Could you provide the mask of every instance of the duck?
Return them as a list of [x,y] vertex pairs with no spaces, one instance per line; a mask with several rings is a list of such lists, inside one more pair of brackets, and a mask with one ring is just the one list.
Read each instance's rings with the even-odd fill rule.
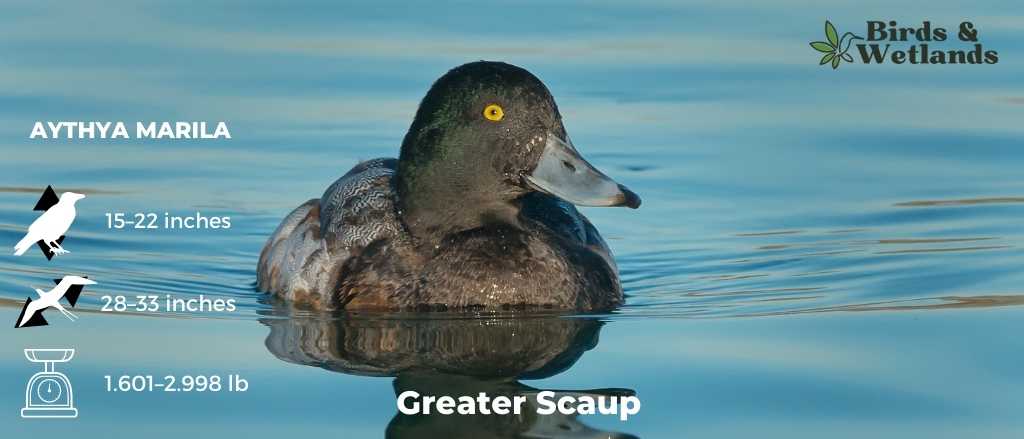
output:
[[585,160],[568,136],[554,98],[542,81],[525,69],[504,62],[478,61],[455,67],[436,80],[425,95],[402,142],[398,158],[376,158],[359,163],[329,186],[321,196],[302,203],[284,218],[262,248],[257,265],[257,288],[301,308],[320,310],[370,311],[488,311],[551,310],[585,312],[612,310],[623,303],[623,292],[614,258],[602,236],[576,206],[639,208],[642,199]]

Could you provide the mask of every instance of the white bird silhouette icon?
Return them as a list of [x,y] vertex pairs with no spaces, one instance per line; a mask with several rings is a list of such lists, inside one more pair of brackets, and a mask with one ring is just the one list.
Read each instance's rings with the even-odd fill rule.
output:
[[15,251],[14,255],[19,256],[23,254],[35,243],[40,241],[48,247],[53,254],[64,254],[69,252],[60,245],[60,240],[70,227],[76,216],[75,202],[85,197],[85,195],[73,192],[64,192],[57,203],[50,207],[30,225],[26,234],[15,246]]
[[46,291],[36,288],[39,299],[34,301],[30,298],[27,299],[15,327],[19,328],[27,326],[42,326],[48,324],[41,313],[51,307],[55,308],[71,321],[77,320],[77,316],[63,307],[59,301],[65,297],[71,306],[74,307],[83,286],[96,284],[96,282],[83,277],[71,275],[63,277],[53,289]]

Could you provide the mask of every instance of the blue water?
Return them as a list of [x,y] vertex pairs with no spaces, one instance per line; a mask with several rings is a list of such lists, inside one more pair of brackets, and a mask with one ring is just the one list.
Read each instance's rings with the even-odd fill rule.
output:
[[[0,243],[14,244],[38,213],[30,210],[44,186],[87,193],[66,246],[73,252],[48,262],[37,253],[0,257],[0,312],[14,321],[24,298],[62,274],[85,273],[100,283],[85,290],[75,324],[54,313],[49,327],[0,331],[0,418],[6,434],[133,437],[324,435],[378,437],[594,435],[621,432],[642,437],[1018,437],[1024,434],[1021,322],[1024,317],[1024,193],[1022,13],[1018,2],[850,2],[845,5],[642,2],[500,5],[481,2],[353,5],[315,1],[303,7],[275,2],[171,3],[105,2],[101,5],[37,2],[4,6],[0,26]],[[594,164],[644,197],[642,209],[584,209],[615,252],[628,298],[623,308],[600,316],[443,318],[405,315],[337,318],[291,312],[254,291],[256,258],[266,238],[290,209],[314,196],[361,159],[394,155],[423,93],[447,68],[476,59],[504,60],[527,68],[544,80],[557,100],[573,141]],[[820,66],[808,42],[821,39],[826,17],[842,30],[862,31],[866,19],[892,19],[911,26],[926,18],[949,29],[970,18],[987,48],[999,50],[1000,63],[986,66]],[[541,389],[638,395],[644,405],[639,414],[625,422],[609,416],[511,419],[396,416],[395,391],[407,388],[523,393]],[[234,136],[230,141],[29,141],[36,120],[224,120]],[[24,359],[23,348],[68,346],[78,351],[63,371],[72,379],[80,417],[72,421],[20,419],[26,379],[40,368]],[[107,392],[104,375],[240,374],[251,384],[245,393]],[[106,294],[233,298],[240,309],[231,314],[98,312]],[[108,230],[106,212],[194,214],[232,218],[230,230]]]

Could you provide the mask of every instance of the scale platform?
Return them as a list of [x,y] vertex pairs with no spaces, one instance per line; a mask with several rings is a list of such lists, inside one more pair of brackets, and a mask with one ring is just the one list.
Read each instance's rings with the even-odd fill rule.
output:
[[75,352],[74,349],[24,349],[24,353],[27,359],[32,362],[65,362],[70,361],[73,357]]

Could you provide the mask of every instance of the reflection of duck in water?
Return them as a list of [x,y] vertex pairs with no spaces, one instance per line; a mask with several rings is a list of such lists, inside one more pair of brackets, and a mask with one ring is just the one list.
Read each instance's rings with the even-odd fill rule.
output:
[[569,140],[553,97],[541,81],[524,69],[504,63],[480,61],[457,67],[438,79],[425,96],[404,139],[398,159],[376,159],[359,164],[329,187],[321,198],[306,201],[285,218],[262,249],[257,268],[258,288],[313,309],[383,310],[426,309],[435,310],[529,307],[590,311],[610,309],[622,303],[622,291],[611,253],[598,232],[573,205],[639,207],[640,197],[597,170],[584,159]]
[[[517,379],[538,379],[550,377],[568,369],[588,350],[596,345],[602,323],[596,320],[547,317],[507,319],[420,319],[310,318],[264,318],[271,331],[266,340],[267,349],[282,360],[349,374],[372,376],[395,376],[394,387],[396,396],[410,389],[423,395],[476,396],[482,391],[489,396],[526,396],[529,402],[520,415],[486,415],[396,414],[387,428],[387,437],[447,437],[451,438],[508,437],[632,437],[624,434],[597,430],[585,425],[572,414],[538,415],[532,402],[541,390],[524,385]],[[632,396],[633,392],[624,388],[553,392],[558,396],[589,396],[593,397]]]

